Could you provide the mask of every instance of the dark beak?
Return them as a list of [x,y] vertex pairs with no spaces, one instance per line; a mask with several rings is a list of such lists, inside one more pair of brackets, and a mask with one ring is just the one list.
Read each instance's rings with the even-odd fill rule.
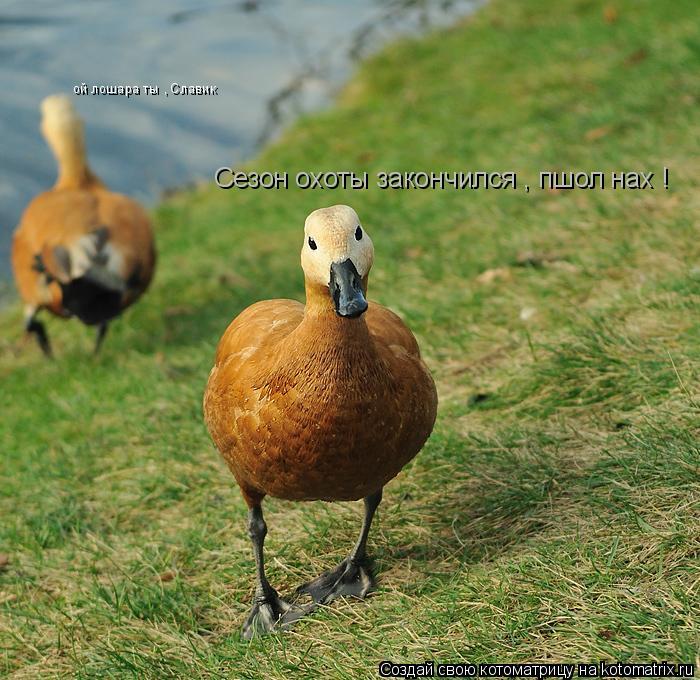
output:
[[346,259],[345,261],[331,264],[329,290],[335,306],[335,311],[339,316],[353,318],[358,317],[367,310],[368,304],[364,296],[361,278],[351,259]]

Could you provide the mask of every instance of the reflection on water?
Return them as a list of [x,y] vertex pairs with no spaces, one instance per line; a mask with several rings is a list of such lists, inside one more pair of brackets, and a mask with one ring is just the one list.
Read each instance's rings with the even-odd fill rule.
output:
[[[160,96],[78,96],[75,103],[84,119],[91,165],[111,188],[151,201],[165,188],[181,185],[198,178],[209,178],[217,167],[241,161],[296,112],[323,105],[346,75],[353,59],[371,52],[390,37],[449,22],[471,10],[477,0],[222,0],[153,0],[149,3],[69,0],[65,2],[6,0],[0,8],[0,173],[0,278],[8,277],[10,236],[27,201],[55,181],[55,164],[39,133],[39,103],[45,95],[57,92],[72,93],[74,85],[158,85]],[[172,83],[218,86],[218,96],[163,96]]]

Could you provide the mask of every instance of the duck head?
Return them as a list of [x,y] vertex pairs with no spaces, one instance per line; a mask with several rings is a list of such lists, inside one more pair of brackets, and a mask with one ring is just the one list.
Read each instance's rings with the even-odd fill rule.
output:
[[58,163],[59,175],[56,185],[68,187],[96,181],[87,163],[85,148],[83,122],[74,107],[69,96],[62,94],[47,96],[41,103],[42,118],[40,128]]
[[373,262],[374,252],[372,241],[361,224],[357,213],[347,205],[337,205],[315,210],[305,220],[304,241],[301,253],[301,262],[307,283],[327,290],[337,315],[348,318],[356,318],[364,313],[368,306],[366,298],[368,274]]

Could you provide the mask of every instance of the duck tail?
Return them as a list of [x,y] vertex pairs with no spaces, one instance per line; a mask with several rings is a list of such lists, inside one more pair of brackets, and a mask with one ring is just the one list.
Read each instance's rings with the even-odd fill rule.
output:
[[60,286],[62,293],[62,306],[86,324],[94,324],[109,320],[120,313],[128,284],[120,274],[121,264],[120,254],[108,243],[109,236],[107,227],[101,227],[73,242],[69,247],[59,245],[44,251],[40,257],[41,264]]

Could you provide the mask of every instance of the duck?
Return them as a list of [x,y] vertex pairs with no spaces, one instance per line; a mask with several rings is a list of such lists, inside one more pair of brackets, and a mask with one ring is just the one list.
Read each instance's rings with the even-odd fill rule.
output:
[[156,251],[149,217],[141,205],[129,197],[109,190],[92,171],[86,157],[83,122],[68,96],[59,94],[46,97],[41,104],[41,131],[57,162],[58,176],[54,186],[32,199],[23,213],[13,238],[11,258],[14,275],[20,297],[24,304],[24,327],[27,334],[35,336],[42,351],[48,357],[52,357],[52,348],[44,323],[36,317],[44,308],[59,318],[75,317],[88,326],[96,326],[95,352],[99,351],[110,322],[138,299],[149,286],[155,269]]
[[[364,598],[376,584],[368,564],[367,543],[373,518],[382,499],[383,489],[419,452],[432,432],[437,412],[437,392],[414,335],[398,315],[382,305],[367,300],[368,276],[374,260],[374,246],[353,207],[337,205],[313,211],[305,220],[301,259],[305,282],[305,303],[284,299],[263,300],[248,307],[232,321],[220,339],[205,390],[203,402],[204,420],[214,443],[237,481],[248,509],[247,525],[256,565],[254,602],[242,630],[245,639],[286,627],[336,597]],[[345,559],[335,568],[298,587],[292,598],[283,600],[267,579],[264,564],[264,541],[268,531],[261,505],[266,496],[292,501],[364,501],[364,518],[358,540]],[[297,604],[302,598],[311,605]]]

